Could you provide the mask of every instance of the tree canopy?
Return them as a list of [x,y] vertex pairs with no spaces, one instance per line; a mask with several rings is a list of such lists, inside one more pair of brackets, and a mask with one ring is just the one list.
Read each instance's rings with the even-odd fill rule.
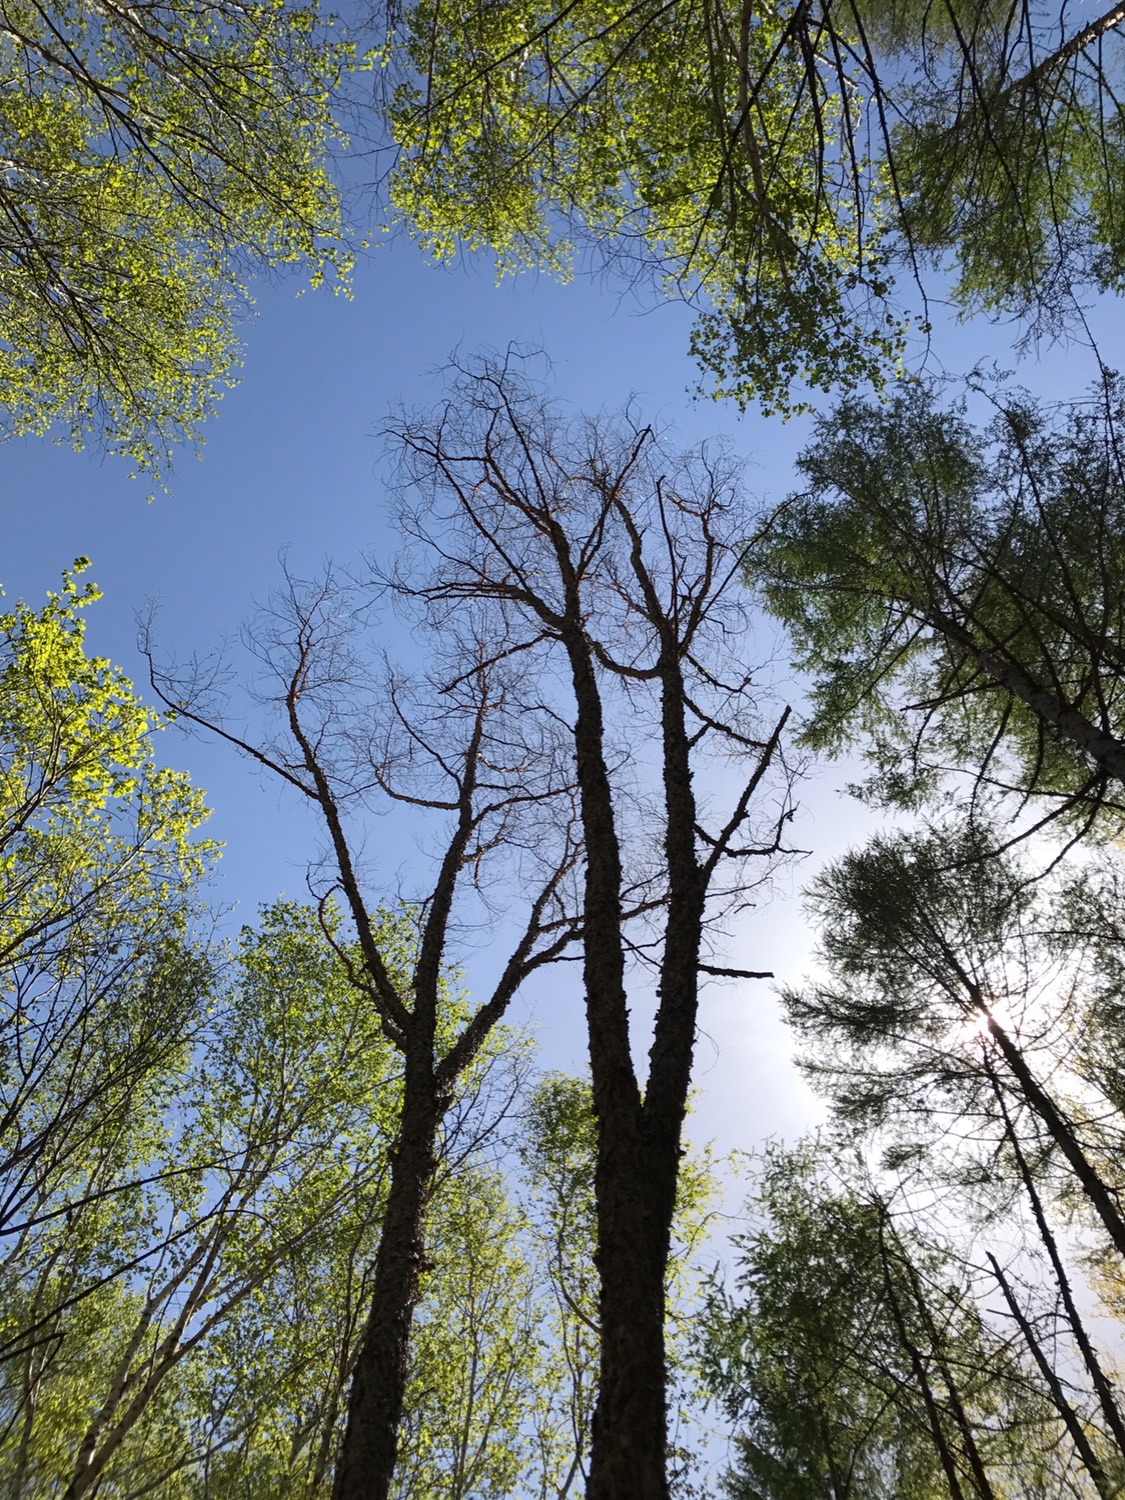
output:
[[243,276],[253,268],[303,265],[316,281],[346,270],[338,196],[327,160],[335,127],[331,96],[352,53],[314,3],[203,4],[182,0],[140,6],[75,0],[50,5],[15,0],[3,7],[0,25],[0,136],[4,140],[0,202],[0,434],[60,432],[79,447],[91,437],[150,471],[165,471],[173,443],[193,440],[237,366],[236,318],[247,302]]
[[768,1150],[760,1161],[752,1227],[737,1236],[735,1286],[714,1289],[702,1326],[707,1374],[736,1423],[732,1462],[723,1479],[723,1491],[734,1500],[890,1500],[1074,1494],[1056,1414],[1035,1387],[1027,1357],[983,1311],[972,1271],[942,1242],[896,1220],[876,1190],[842,1159],[836,1143]]
[[118,925],[149,921],[161,893],[167,893],[166,920],[174,920],[177,896],[198,879],[215,853],[214,846],[193,836],[207,815],[201,795],[184,774],[156,765],[151,737],[164,721],[141,701],[129,679],[107,660],[86,654],[84,612],[101,596],[96,586],[77,582],[88,561],[80,558],[41,610],[20,602],[0,616],[0,963],[27,963],[61,943],[111,944]]
[[[663,1500],[692,1493],[693,1443],[675,1421],[707,1389],[734,1427],[731,1500],[1122,1500],[1125,1418],[1103,1325],[1125,1309],[1125,886],[1117,867],[1125,811],[1123,386],[1105,369],[1091,399],[1052,409],[975,374],[960,401],[919,380],[887,386],[915,332],[901,283],[940,284],[963,312],[1014,313],[1028,334],[1071,327],[1089,294],[1125,290],[1120,42],[1125,6],[1078,25],[1068,6],[1020,0],[488,0],[414,0],[379,11],[389,214],[439,260],[465,247],[565,275],[597,261],[693,305],[692,349],[714,393],[775,413],[844,386],[799,463],[806,486],[768,517],[745,503],[739,463],[721,443],[679,453],[635,409],[576,418],[548,398],[523,350],[458,362],[436,407],[392,417],[403,549],[392,563],[286,581],[246,636],[275,725],[258,738],[223,715],[222,668],[149,669],[166,714],[150,711],[122,671],[85,651],[82,559],[40,610],[21,603],[0,615],[0,1482],[11,1499],[235,1500]],[[300,265],[315,285],[350,270],[333,167],[341,79],[356,59],[345,28],[310,0],[0,1],[0,433],[92,438],[158,476],[178,441],[195,439],[237,365],[236,326],[254,273]],[[715,1276],[701,1317],[687,1306],[691,1258],[706,1227],[712,1163],[689,1156],[685,1123],[709,980],[773,977],[728,961],[721,946],[791,852],[791,716],[747,665],[756,602],[780,619],[813,686],[805,747],[867,753],[869,799],[913,818],[832,862],[810,886],[821,970],[781,999],[830,1114],[820,1141],[764,1152],[732,1281]],[[314,811],[328,850],[302,902],[278,900],[225,943],[206,913],[202,794],[155,758],[153,734],[175,716],[218,736]],[[580,964],[590,1076],[531,1078],[529,1043],[507,1021],[522,985],[561,962]],[[409,625],[406,665],[390,661],[381,609]],[[393,837],[368,841],[369,819],[389,812]]]
[[782,505],[747,556],[747,574],[770,610],[785,622],[798,664],[812,677],[812,713],[804,733],[811,744],[832,752],[859,741],[876,768],[876,788],[882,795],[909,802],[928,795],[949,772],[971,770],[979,790],[1035,796],[1045,818],[1090,819],[1106,809],[1117,817],[1125,768],[1121,721],[1121,634],[1125,587],[1120,383],[1109,376],[1089,399],[1052,410],[1017,392],[997,394],[995,420],[982,428],[970,424],[963,406],[942,400],[938,388],[908,385],[884,405],[852,400],[819,420],[817,439],[797,461],[809,485]]
[[461,246],[494,250],[501,270],[530,263],[566,273],[583,247],[592,246],[630,275],[651,276],[699,310],[691,347],[717,393],[784,408],[799,380],[817,389],[884,380],[902,353],[908,323],[891,287],[896,268],[916,278],[933,261],[952,272],[953,296],[966,310],[1013,311],[1034,326],[1064,327],[1089,289],[1119,289],[1123,262],[1118,184],[1120,151],[1118,8],[1077,29],[1065,6],[929,4],[850,0],[843,4],[726,4],[719,0],[645,0],[622,10],[590,0],[560,6],[517,0],[482,7],[445,0],[419,0],[392,20],[384,59],[392,71],[389,120],[400,154],[390,182],[395,210],[427,250],[442,259]]

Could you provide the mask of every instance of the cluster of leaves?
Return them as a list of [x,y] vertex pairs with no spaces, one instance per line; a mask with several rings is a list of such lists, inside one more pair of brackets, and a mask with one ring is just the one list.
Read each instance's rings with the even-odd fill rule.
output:
[[[437,258],[485,246],[505,271],[528,263],[566,274],[587,245],[698,309],[691,348],[718,393],[784,410],[800,400],[797,388],[882,383],[900,359],[908,324],[891,304],[891,265],[955,260],[954,294],[968,310],[1013,311],[1040,326],[1064,327],[1087,288],[1120,290],[1125,262],[1118,183],[1122,153],[1114,9],[1070,35],[1066,8],[860,0],[835,5],[648,0],[622,9],[594,0],[557,7],[519,0],[483,5],[420,0],[385,12],[386,124],[398,155],[389,186],[392,211]],[[354,55],[313,2],[101,4],[10,0],[0,28],[0,171],[0,399],[10,431],[42,433],[58,423],[78,444],[93,432],[149,470],[166,466],[171,442],[194,435],[238,362],[233,327],[246,266],[306,265],[315,281],[346,270],[336,189],[327,169],[341,80]]]
[[670,291],[700,306],[691,348],[722,394],[784,408],[797,379],[819,388],[880,378],[894,362],[903,329],[885,310],[871,310],[888,292],[874,207],[837,157],[844,152],[840,114],[855,107],[844,95],[830,96],[808,66],[803,33],[782,9],[717,3],[549,6],[514,0],[486,7],[425,0],[412,6],[386,57],[404,75],[389,101],[389,121],[401,155],[391,182],[392,203],[424,247],[441,260],[463,247],[492,249],[503,271],[530,263],[566,274],[581,243],[600,242],[612,260],[640,270],[648,263]]
[[804,1066],[832,1105],[831,1127],[819,1143],[764,1155],[752,1230],[735,1240],[739,1271],[733,1292],[714,1291],[702,1333],[709,1385],[739,1426],[729,1493],[778,1500],[790,1495],[1117,1495],[1125,1470],[1125,1423],[1112,1359],[1097,1345],[1075,1286],[1092,1282],[1103,1290],[1102,1313],[1117,1314],[1125,1231],[1119,1207],[1125,1120],[1120,1104],[1122,890],[1112,860],[1035,882],[1025,860],[995,853],[995,835],[946,820],[932,827],[881,836],[830,866],[811,888],[826,976],[783,995],[787,1013],[806,1046]]
[[1121,292],[1125,227],[1118,188],[1125,137],[1115,100],[1121,85],[1120,18],[1113,6],[1071,31],[1066,7],[998,3],[922,5],[876,2],[858,6],[898,64],[907,63],[900,80],[891,76],[885,90],[896,122],[888,143],[904,247],[955,268],[950,291],[964,312],[1015,315],[1031,333],[1055,334],[1066,328],[1091,291]]
[[907,325],[892,303],[892,268],[905,264],[916,278],[927,260],[951,271],[953,296],[967,310],[1014,313],[1036,329],[1060,330],[1080,314],[1082,292],[1120,288],[1124,237],[1118,191],[1122,150],[1115,10],[1072,32],[1065,7],[884,1],[786,5],[693,0],[614,7],[588,0],[559,7],[511,0],[485,6],[418,0],[391,28],[383,59],[391,69],[388,121],[401,154],[392,177],[393,206],[424,247],[441,259],[461,248],[493,250],[503,271],[527,263],[567,273],[579,248],[592,245],[635,276],[651,276],[699,309],[691,348],[719,394],[787,410],[799,381],[817,389],[884,381],[903,352]]
[[[56,1121],[45,1124],[32,1198],[18,1139],[5,1152],[4,1401],[11,1427],[2,1458],[13,1493],[84,1492],[110,1482],[123,1493],[142,1493],[202,1464],[217,1475],[241,1452],[249,1493],[273,1493],[279,1475],[295,1481],[326,1462],[325,1443],[341,1381],[334,1365],[347,1350],[345,1280],[357,1274],[378,1212],[395,1081],[383,1043],[365,1033],[357,1000],[310,911],[283,905],[265,914],[262,929],[244,934],[235,973],[227,979],[205,955],[187,948],[134,953],[93,1002],[83,973],[82,1063],[103,1086],[75,1104],[76,1121],[63,1146]],[[41,974],[37,992],[20,996],[28,1024],[55,1048],[14,1128],[44,1111],[73,1075],[65,1037],[55,1035],[69,1013],[67,979]],[[157,1027],[160,1046],[138,1047],[147,1024]],[[115,1068],[129,1079],[127,1091],[109,1091]],[[133,1025],[123,1044],[116,1037],[128,1005]],[[97,1308],[95,1347],[84,1343]]]
[[914,1497],[1069,1493],[1066,1459],[1059,1456],[1061,1422],[1034,1383],[1026,1359],[981,1311],[980,1290],[962,1262],[946,1248],[896,1224],[887,1206],[860,1173],[832,1168],[832,1153],[809,1143],[792,1151],[768,1149],[761,1160],[754,1209],[759,1227],[735,1239],[738,1268],[733,1290],[714,1289],[703,1321],[706,1375],[736,1426],[733,1463],[723,1487],[732,1500],[782,1500]]
[[166,468],[172,442],[194,437],[238,363],[233,320],[246,298],[240,281],[247,267],[302,264],[316,280],[345,270],[337,190],[327,168],[333,134],[332,95],[352,53],[310,3],[198,4],[185,0],[150,5],[14,0],[3,7],[0,29],[0,134],[5,142],[0,172],[0,401],[10,433],[44,433],[57,423],[78,447],[91,434],[151,472]]
[[[83,611],[100,597],[96,586],[77,582],[88,562],[81,558],[41,611],[21,603],[0,617],[0,959],[10,964],[50,948],[61,933],[67,944],[107,945],[117,924],[150,917],[159,901],[196,881],[216,850],[192,836],[206,815],[201,796],[184,774],[155,766],[150,737],[161,718],[139,702],[128,679],[106,660],[85,655]],[[174,903],[168,903],[169,926],[174,921]]]
[[782,505],[748,563],[748,575],[770,610],[786,624],[799,666],[811,674],[814,711],[804,731],[809,744],[832,753],[859,742],[876,767],[875,793],[914,806],[936,791],[946,773],[970,768],[981,792],[1017,788],[1051,816],[1108,813],[1117,805],[1123,772],[1121,694],[1125,509],[1120,437],[1123,412],[1120,381],[1109,375],[1091,399],[1052,413],[1020,394],[996,396],[997,416],[982,430],[972,427],[962,406],[945,404],[936,388],[909,385],[884,406],[850,400],[820,422],[817,441],[799,459],[810,487]]
[[[311,909],[283,902],[244,933],[235,970],[224,982],[211,965],[182,957],[170,981],[180,1009],[160,1014],[165,1044],[159,1056],[128,1055],[134,1085],[125,1105],[105,1095],[87,1109],[67,1167],[41,1172],[35,1203],[0,1225],[9,1247],[0,1279],[0,1403],[7,1435],[0,1445],[0,1476],[13,1497],[65,1490],[74,1497],[108,1484],[119,1494],[327,1497],[348,1379],[365,1317],[371,1262],[383,1213],[399,1086],[393,1052],[377,1031]],[[593,1218],[568,1203],[576,1172],[586,1182],[593,1162],[589,1088],[560,1077],[532,1092],[524,1136],[528,1171],[518,1194],[506,1174],[478,1158],[465,1161],[451,1139],[428,1222],[428,1255],[393,1493],[398,1498],[580,1495],[597,1364],[597,1301],[578,1302],[593,1281]],[[112,1063],[101,1012],[87,1018],[86,1040],[102,1076]],[[152,1008],[159,990],[135,974],[137,1003]],[[555,1258],[560,1213],[569,1218],[565,1265]],[[8,1202],[20,1167],[11,1152],[3,1179]],[[116,1011],[130,998],[123,985],[109,997]]]

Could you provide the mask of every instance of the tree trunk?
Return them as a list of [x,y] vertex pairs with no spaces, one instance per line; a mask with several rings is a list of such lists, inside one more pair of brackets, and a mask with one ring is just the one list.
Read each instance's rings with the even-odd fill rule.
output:
[[[620,856],[601,744],[601,713],[592,661],[579,650],[571,653],[579,712],[575,744],[585,750],[586,774],[579,768],[587,820],[587,997],[595,1103],[599,1123],[598,1187],[602,1346],[600,1387],[593,1423],[588,1500],[665,1500],[668,1495],[665,1328],[665,1286],[681,1150],[680,1145],[694,1048],[704,887],[695,851],[695,814],[688,739],[684,723],[684,689],[673,643],[666,643],[661,672],[663,765],[668,902],[658,1006],[646,1094],[641,1104],[629,1050],[620,910]],[[596,863],[593,833],[600,833],[605,859]],[[606,1006],[598,980],[609,982],[611,999]],[[611,912],[616,930],[612,935],[601,926]]]
[[390,1190],[376,1260],[370,1312],[356,1361],[349,1395],[347,1424],[335,1475],[332,1500],[386,1500],[395,1469],[399,1428],[409,1370],[410,1335],[424,1261],[424,1218],[435,1169],[435,1142],[443,1111],[435,1089],[431,1067],[407,1062],[401,1126],[392,1161]]
[[909,1256],[903,1253],[903,1261],[916,1307],[931,1345],[933,1360],[944,1382],[946,1390],[946,1402],[961,1436],[963,1448],[979,1495],[985,1500],[996,1500],[975,1436],[972,1423],[965,1408],[952,1368],[943,1351],[942,1334],[934,1319],[917,1271]]
[[1105,1420],[1121,1454],[1125,1458],[1125,1427],[1113,1388],[1101,1365],[1082,1320],[1058,1246],[1056,1238],[1048,1222],[1032,1171],[1021,1146],[1010,1118],[999,1082],[986,1057],[986,1066],[1004,1122],[1006,1135],[1014,1154],[1021,1179],[1030,1202],[1039,1234],[1050,1259],[1068,1321],[1094,1388]]
[[632,1181],[607,1183],[601,1170],[598,1214],[602,1333],[600,1383],[592,1425],[590,1474],[586,1500],[667,1500],[666,1455],[667,1447],[664,1332],[664,1267],[654,1264],[639,1171]]
[[1065,1425],[1081,1461],[1089,1474],[1102,1500],[1112,1500],[1118,1491],[1111,1485],[1086,1433],[1082,1419],[1066,1397],[1062,1383],[1042,1347],[1029,1320],[1020,1306],[996,1257],[990,1253],[988,1257],[996,1280],[1050,1393],[1053,1402]]
[[978,1008],[989,1021],[989,1029],[1018,1084],[1025,1102],[1041,1120],[1049,1135],[1071,1167],[1119,1253],[1125,1258],[1125,1224],[1112,1191],[1089,1161],[1069,1122],[1034,1076],[1021,1051],[1002,1026],[991,1017],[982,998],[977,997]]
[[[601,1342],[599,1391],[592,1424],[588,1500],[667,1500],[664,1326],[664,1266],[651,1220],[643,1136],[643,1111],[630,1048],[621,898],[621,857],[604,748],[604,720],[594,663],[584,634],[577,628],[566,640],[576,701],[575,750],[587,860],[584,900],[584,972],[593,1100],[597,1126],[596,1183]],[[577,600],[571,617],[581,619]]]
[[901,1345],[908,1355],[924,1403],[930,1435],[946,1478],[952,1500],[966,1500],[956,1464],[942,1425],[941,1414],[928,1377],[922,1352],[909,1334],[895,1287],[893,1273],[883,1234],[880,1234],[880,1254],[884,1288]]

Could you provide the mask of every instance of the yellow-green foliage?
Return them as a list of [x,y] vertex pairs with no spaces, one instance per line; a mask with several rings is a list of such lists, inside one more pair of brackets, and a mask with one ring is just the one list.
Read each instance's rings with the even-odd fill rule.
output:
[[[128,1009],[142,1022],[159,1001],[159,970],[170,963],[164,944],[154,974],[142,948],[116,967],[103,1005],[84,1009],[82,1035],[75,1040],[65,985],[27,997],[27,1017],[53,1057],[18,1110],[25,1137],[0,1129],[0,1220],[10,1246],[0,1278],[0,1489],[13,1498],[63,1492],[86,1444],[104,1493],[292,1498],[320,1493],[330,1468],[332,1434],[349,1347],[367,1307],[364,1274],[375,1249],[398,1099],[396,1059],[363,995],[353,986],[314,909],[280,902],[244,933],[225,982],[215,955],[171,957],[176,1004],[162,1019],[160,1045],[123,1052],[116,1019]],[[61,1098],[79,1128],[66,1130],[66,1114],[55,1108],[32,1209],[26,1208],[29,1171],[20,1151],[47,1104]],[[71,1081],[76,1071],[102,1085],[75,1097]]]
[[9,432],[42,433],[56,425],[78,447],[91,432],[150,472],[166,467],[171,442],[193,437],[238,363],[232,318],[245,297],[239,280],[248,266],[302,264],[320,281],[327,269],[344,270],[337,195],[325,165],[333,129],[329,97],[349,53],[308,6],[277,1],[202,5],[186,0],[136,8],[119,0],[65,0],[48,8],[17,0],[5,6],[0,51],[0,401]]
[[808,87],[806,66],[784,9],[654,1],[627,7],[595,0],[557,10],[524,0],[479,5],[450,0],[417,0],[386,56],[409,71],[393,95],[390,115],[401,157],[392,181],[392,202],[423,246],[439,259],[462,247],[494,250],[502,271],[530,263],[566,275],[578,247],[592,238],[626,265],[656,265],[669,293],[686,296],[700,308],[692,352],[716,381],[716,393],[785,407],[795,378],[820,386],[882,376],[898,347],[900,328],[880,310],[887,287],[878,252],[878,227],[859,180],[843,171],[840,98]]
[[0,617],[0,961],[14,963],[61,928],[83,923],[86,942],[95,939],[95,929],[133,912],[150,919],[153,901],[191,885],[214,854],[216,846],[193,838],[206,813],[201,795],[185,774],[156,766],[150,739],[161,718],[141,703],[128,679],[105,659],[85,655],[83,611],[100,597],[95,585],[80,586],[76,577],[88,564],[82,558],[40,611],[21,602]]

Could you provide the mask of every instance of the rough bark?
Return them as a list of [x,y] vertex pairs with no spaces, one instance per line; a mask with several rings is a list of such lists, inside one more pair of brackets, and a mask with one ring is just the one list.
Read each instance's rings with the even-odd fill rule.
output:
[[664,1500],[667,1495],[664,1327],[664,1275],[667,1255],[659,1255],[660,1233],[649,1208],[641,1099],[630,1051],[623,931],[621,852],[604,749],[603,709],[592,654],[582,633],[575,630],[567,641],[576,708],[574,739],[587,860],[584,896],[584,973],[593,1099],[597,1125],[596,1185],[601,1342],[599,1391],[593,1419],[588,1500],[607,1500],[627,1494],[639,1500]]
[[[603,1346],[603,1381],[596,1413],[590,1488],[590,1500],[605,1500],[628,1493],[655,1499],[666,1495],[666,1370],[664,1344],[665,1288],[684,1120],[694,1052],[705,885],[697,856],[689,741],[684,722],[684,688],[671,641],[666,641],[661,680],[667,912],[657,1011],[646,1092],[639,1120],[639,1171],[635,1180],[644,1197],[630,1206],[637,1222],[632,1238],[644,1247],[630,1256],[628,1237],[616,1235],[606,1241],[601,1266],[611,1342]],[[620,1185],[614,1195],[624,1214],[628,1200]],[[618,1160],[608,1156],[605,1175],[609,1179]]]
[[409,1373],[410,1336],[424,1261],[425,1213],[435,1169],[435,1142],[443,1111],[428,1067],[407,1064],[401,1126],[393,1157],[389,1195],[376,1259],[369,1315],[356,1360],[349,1393],[347,1426],[335,1473],[332,1500],[378,1500],[389,1493],[397,1457],[398,1431]]

